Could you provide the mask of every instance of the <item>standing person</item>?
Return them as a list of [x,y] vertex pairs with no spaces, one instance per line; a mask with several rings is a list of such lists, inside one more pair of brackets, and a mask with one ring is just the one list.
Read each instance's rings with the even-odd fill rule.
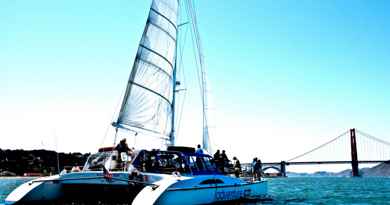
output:
[[213,155],[214,161],[215,164],[218,171],[222,172],[221,167],[221,163],[220,156],[221,158],[220,150],[217,150],[215,154]]
[[219,159],[220,154],[220,150],[218,150],[214,153],[213,157],[215,162],[218,158]]
[[229,159],[226,154],[226,152],[227,151],[223,150],[222,151],[221,158],[222,156],[224,166],[227,166],[228,165],[230,160]]
[[198,143],[197,148],[195,152],[195,154],[203,154],[203,148],[202,150],[200,143],[199,145]]
[[257,157],[253,158],[253,160],[251,164],[251,169],[252,167],[251,172],[253,180],[257,179],[255,177],[255,175],[256,171],[255,173],[256,168],[255,170],[256,166],[255,168],[257,161]]
[[258,159],[255,164],[254,169],[254,179],[259,181],[261,180],[262,172],[262,163],[260,159]]
[[[202,156],[196,156],[196,164],[200,172],[201,171],[204,169],[203,163]],[[195,155],[202,155],[203,153],[203,151],[200,144],[199,145],[198,143],[197,148],[195,152]]]
[[233,163],[234,173],[237,178],[238,178],[241,172],[241,165],[239,160],[235,157],[233,157]]
[[119,154],[123,152],[128,153],[132,152],[131,151],[131,150],[128,146],[126,140],[126,138],[123,138],[118,144],[115,148],[115,150],[117,150]]
[[119,155],[118,160],[119,162],[123,162],[122,156],[123,154],[121,153],[125,153],[126,155],[126,156],[130,154],[130,155],[132,154],[132,150],[128,147],[126,140],[126,138],[123,138],[118,144],[115,148],[115,150],[117,150]]

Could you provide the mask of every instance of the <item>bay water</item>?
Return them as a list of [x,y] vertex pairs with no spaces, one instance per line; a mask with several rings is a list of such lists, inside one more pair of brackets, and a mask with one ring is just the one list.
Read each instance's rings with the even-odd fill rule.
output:
[[[269,191],[270,199],[262,202],[243,202],[238,204],[245,205],[251,205],[268,204],[272,205],[277,204],[301,205],[312,204],[352,204],[357,205],[372,204],[376,204],[380,205],[385,204],[390,204],[390,178],[373,177],[371,178],[351,178],[329,177],[292,177],[290,178],[278,178],[268,179]],[[16,186],[31,179],[28,178],[0,178],[0,204],[4,203],[5,198]]]

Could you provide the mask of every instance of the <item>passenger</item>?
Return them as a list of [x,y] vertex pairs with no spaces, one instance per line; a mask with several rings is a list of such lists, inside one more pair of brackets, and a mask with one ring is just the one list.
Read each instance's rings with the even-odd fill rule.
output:
[[161,166],[160,161],[155,157],[157,156],[153,156],[151,157],[152,165],[151,172],[158,173],[159,173],[161,169]]
[[143,171],[147,172],[151,172],[152,171],[154,162],[153,162],[152,158],[149,154],[145,156],[144,166],[143,167]]
[[124,138],[124,140],[123,138],[115,148],[115,150],[117,150],[120,155],[123,151],[124,152],[131,155],[132,154],[132,150],[128,147],[126,140],[126,138]]
[[60,173],[59,175],[62,175],[68,173],[70,172],[68,170],[64,168]]
[[227,170],[229,167],[229,163],[230,161],[226,154],[225,150],[222,150],[222,155],[221,153],[220,158],[223,170],[223,173],[227,173],[225,171],[225,167]]
[[262,163],[260,159],[258,159],[255,164],[254,169],[254,179],[260,181],[262,176]]
[[234,175],[238,178],[240,176],[241,170],[241,165],[239,160],[235,157],[233,157],[233,161]]
[[118,164],[115,166],[119,169],[122,169],[127,167],[127,163],[131,158],[127,157],[130,155],[130,156],[132,155],[132,151],[128,146],[126,142],[126,138],[125,138],[121,140],[115,148],[116,151],[117,149],[118,155],[117,160]]
[[80,172],[81,170],[79,166],[73,166],[71,170],[71,172]]
[[218,171],[223,173],[223,162],[222,157],[220,151],[221,150],[217,150],[213,157],[214,158],[214,162]]
[[198,143],[197,148],[195,152],[195,154],[203,154],[203,148],[202,150],[200,143],[199,145]]
[[253,160],[251,164],[251,172],[253,179],[254,181],[255,179],[255,172],[256,174],[255,170],[255,166],[257,162],[257,157],[253,158]]
[[197,168],[200,170],[198,171],[203,171],[204,169],[202,157],[196,157],[196,162]]
[[217,150],[215,154],[213,155],[214,161],[217,165],[217,162],[219,158],[220,154],[220,150]]

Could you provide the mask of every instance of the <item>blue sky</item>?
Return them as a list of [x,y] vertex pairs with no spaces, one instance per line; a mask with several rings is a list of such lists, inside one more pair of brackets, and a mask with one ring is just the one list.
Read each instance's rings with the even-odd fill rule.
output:
[[[196,4],[207,69],[215,104],[217,136],[212,137],[216,144],[247,161],[254,155],[273,161],[288,158],[323,142],[352,127],[356,127],[388,141],[390,114],[389,102],[390,98],[390,67],[388,38],[390,34],[389,15],[390,3],[386,1],[352,0],[333,0],[321,1],[307,0],[295,1],[291,0],[203,1],[198,0]],[[93,151],[100,142],[122,95],[145,23],[150,1],[142,0],[108,2],[104,1],[16,1],[6,0],[0,2],[0,106],[0,148],[21,148],[28,149],[53,146],[53,135],[59,138],[58,150],[66,151]],[[184,135],[198,132],[196,126],[183,125]],[[197,142],[182,138],[182,143],[190,145]],[[195,124],[189,117],[183,119]],[[242,139],[237,144],[237,135]]]

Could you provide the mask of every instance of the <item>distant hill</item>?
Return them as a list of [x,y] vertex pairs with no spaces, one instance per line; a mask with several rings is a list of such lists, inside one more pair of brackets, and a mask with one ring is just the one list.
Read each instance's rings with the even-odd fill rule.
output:
[[[48,150],[9,150],[10,149],[4,150],[0,149],[0,172],[4,175],[12,175],[12,173],[21,176],[25,173],[39,173],[45,175],[53,174],[58,173],[57,164],[57,152]],[[91,154],[73,153],[58,153],[59,164],[61,170],[66,166],[83,166],[87,158]]]
[[362,169],[361,171],[363,176],[390,176],[390,162],[386,162],[384,163],[380,163],[380,164],[375,166],[371,168]]
[[[373,167],[369,168],[363,168],[359,170],[361,176],[366,177],[381,177],[381,176],[385,177],[389,176],[390,178],[390,160],[389,162],[381,163]],[[347,177],[351,176],[351,169],[347,169],[340,172],[335,173],[333,172],[329,172],[321,171],[313,173],[305,173],[287,172],[287,176],[292,177],[328,177],[332,176],[337,177]]]
[[[366,177],[379,177],[384,176],[382,177],[390,176],[390,161],[388,162],[381,163],[373,167],[369,168],[365,168],[359,169],[359,172],[361,176]],[[348,169],[334,174],[337,176],[351,176],[351,169]]]

